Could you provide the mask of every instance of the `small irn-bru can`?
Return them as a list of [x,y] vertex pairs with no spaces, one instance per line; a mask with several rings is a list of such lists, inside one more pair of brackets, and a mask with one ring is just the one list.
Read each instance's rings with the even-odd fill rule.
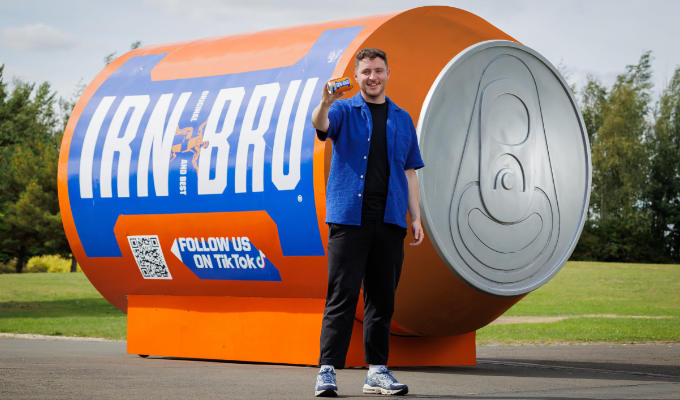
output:
[[348,91],[353,87],[351,83],[349,78],[340,78],[334,79],[329,81],[326,86],[327,90],[329,94],[333,94],[337,92],[342,93]]

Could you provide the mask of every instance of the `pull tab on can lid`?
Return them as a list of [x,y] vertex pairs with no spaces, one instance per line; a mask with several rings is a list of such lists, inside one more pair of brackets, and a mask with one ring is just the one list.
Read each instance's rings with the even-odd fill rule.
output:
[[586,131],[576,103],[565,82],[555,68],[539,54],[523,45],[507,41],[487,41],[470,47],[453,58],[440,73],[430,89],[422,108],[418,125],[419,144],[427,168],[419,171],[421,204],[423,221],[436,249],[449,267],[469,285],[486,293],[503,296],[521,295],[538,288],[556,274],[572,253],[584,225],[590,194],[591,172],[590,150]]

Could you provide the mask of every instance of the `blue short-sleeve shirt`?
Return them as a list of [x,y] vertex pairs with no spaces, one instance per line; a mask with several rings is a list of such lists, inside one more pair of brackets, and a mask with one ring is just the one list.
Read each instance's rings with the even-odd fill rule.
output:
[[[327,134],[317,131],[317,135],[320,140],[332,139],[333,151],[331,159],[331,167],[326,190],[326,223],[334,223],[352,225],[360,225],[366,171],[372,131],[372,123],[371,112],[360,93],[349,99],[341,99],[334,102],[330,108],[328,116],[330,123]],[[408,208],[408,184],[404,170],[422,168],[424,164],[419,150],[416,132],[410,115],[386,97],[388,105],[386,129],[387,156],[390,169],[384,221],[406,228],[406,215]]]

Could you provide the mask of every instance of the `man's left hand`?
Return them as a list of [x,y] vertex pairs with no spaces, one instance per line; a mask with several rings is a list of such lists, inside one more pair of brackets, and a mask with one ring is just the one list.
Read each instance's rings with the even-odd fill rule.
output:
[[420,221],[419,219],[412,222],[411,226],[414,239],[409,245],[412,246],[417,246],[421,244],[424,239],[424,232]]

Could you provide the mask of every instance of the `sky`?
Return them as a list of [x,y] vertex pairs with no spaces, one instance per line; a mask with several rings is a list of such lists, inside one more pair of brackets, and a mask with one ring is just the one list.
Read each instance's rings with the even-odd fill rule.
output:
[[5,64],[4,80],[19,79],[31,82],[49,82],[59,95],[65,98],[73,98],[79,87],[90,82],[104,66],[104,58],[113,51],[122,56],[137,39],[144,45],[164,44],[209,37],[219,37],[241,33],[387,13],[427,5],[446,5],[461,8],[480,16],[545,57],[562,71],[569,83],[581,87],[589,74],[609,87],[628,64],[636,64],[643,52],[652,50],[655,96],[667,84],[676,68],[680,67],[680,24],[676,23],[680,15],[680,1],[672,0],[549,0],[478,0],[426,1],[404,0],[373,1],[361,0],[328,1],[290,0],[281,1],[269,0],[138,0],[98,1],[64,0],[60,1],[0,0],[0,65]]

